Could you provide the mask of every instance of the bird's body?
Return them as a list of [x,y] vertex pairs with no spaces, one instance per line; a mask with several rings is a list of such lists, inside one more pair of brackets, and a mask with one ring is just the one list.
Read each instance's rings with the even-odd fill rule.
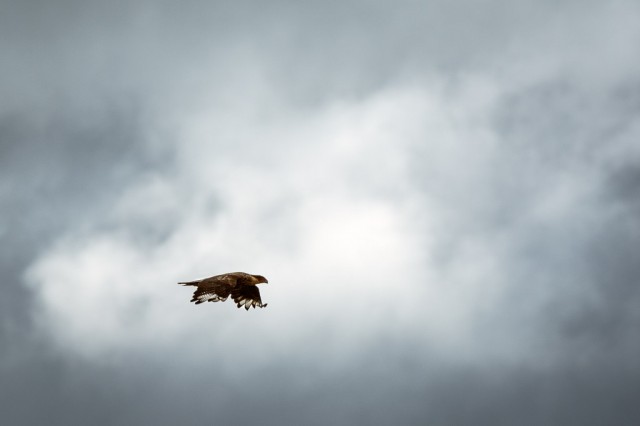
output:
[[232,272],[203,279],[189,282],[181,282],[177,284],[188,286],[197,286],[191,301],[200,304],[207,301],[212,302],[225,301],[230,295],[239,308],[244,306],[247,311],[251,307],[265,307],[268,305],[262,303],[259,290],[256,285],[262,283],[268,283],[267,279],[260,275],[254,275],[242,272]]

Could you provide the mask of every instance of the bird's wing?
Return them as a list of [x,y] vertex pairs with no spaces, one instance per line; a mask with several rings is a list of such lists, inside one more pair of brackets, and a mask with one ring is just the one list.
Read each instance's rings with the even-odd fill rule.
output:
[[259,290],[256,286],[238,286],[232,289],[231,295],[238,308],[244,306],[247,311],[251,307],[265,307],[268,305],[262,303]]
[[191,301],[199,304],[207,301],[212,302],[225,301],[229,296],[236,283],[236,278],[227,274],[225,274],[204,279],[199,282],[197,290],[194,293]]

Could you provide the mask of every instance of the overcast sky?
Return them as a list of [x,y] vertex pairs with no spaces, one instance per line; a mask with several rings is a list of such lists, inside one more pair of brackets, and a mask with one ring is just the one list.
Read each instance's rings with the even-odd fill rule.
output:
[[[11,425],[232,425],[640,425],[640,181],[640,4],[636,1],[437,0],[363,1],[158,1],[0,0],[0,395],[0,423]],[[246,312],[229,303],[189,304],[192,291],[175,283],[233,271],[263,274],[270,281],[260,289],[267,308]]]

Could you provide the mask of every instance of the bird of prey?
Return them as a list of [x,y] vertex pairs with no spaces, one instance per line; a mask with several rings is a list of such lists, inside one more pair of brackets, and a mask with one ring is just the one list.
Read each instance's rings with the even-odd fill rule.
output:
[[200,304],[207,301],[212,302],[225,301],[230,295],[239,308],[244,306],[247,311],[251,307],[265,307],[268,305],[262,303],[259,290],[256,285],[262,283],[268,283],[268,281],[264,276],[258,275],[254,275],[242,272],[233,272],[189,282],[181,282],[177,284],[188,286],[195,286],[197,287],[190,302],[195,302],[195,304]]

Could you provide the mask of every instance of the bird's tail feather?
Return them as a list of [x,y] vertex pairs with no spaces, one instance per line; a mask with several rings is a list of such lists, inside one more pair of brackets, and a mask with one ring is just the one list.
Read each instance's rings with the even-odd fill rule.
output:
[[198,286],[198,285],[200,282],[200,280],[196,280],[198,281],[185,282],[181,282],[177,283],[180,285],[187,286]]

